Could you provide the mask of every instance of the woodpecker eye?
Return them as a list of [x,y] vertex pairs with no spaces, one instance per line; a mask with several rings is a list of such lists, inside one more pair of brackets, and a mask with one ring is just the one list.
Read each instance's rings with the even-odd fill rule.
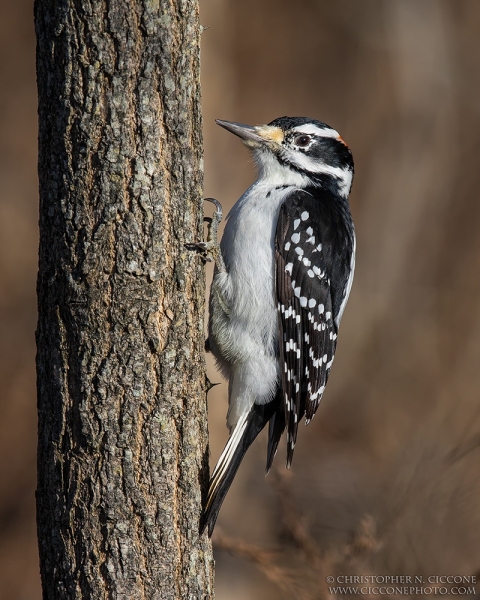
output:
[[301,134],[303,135],[298,135],[294,140],[295,144],[300,147],[306,147],[310,142],[310,137],[307,135],[305,135]]

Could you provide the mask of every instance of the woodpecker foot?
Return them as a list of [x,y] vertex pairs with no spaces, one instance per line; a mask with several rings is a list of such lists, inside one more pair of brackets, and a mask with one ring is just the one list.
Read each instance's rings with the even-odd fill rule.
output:
[[214,261],[219,272],[225,272],[226,270],[219,244],[217,239],[218,227],[222,219],[223,211],[220,202],[213,198],[205,198],[205,200],[214,204],[216,208],[212,218],[206,217],[205,220],[208,224],[207,233],[207,240],[204,242],[189,244],[184,245],[187,249],[196,251],[200,253],[202,259],[207,262],[211,262]]

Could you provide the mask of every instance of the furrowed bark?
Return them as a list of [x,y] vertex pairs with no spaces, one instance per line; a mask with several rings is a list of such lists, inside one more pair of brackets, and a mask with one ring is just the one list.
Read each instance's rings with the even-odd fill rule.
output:
[[131,0],[35,0],[39,110],[40,250],[38,288],[39,319],[37,333],[38,412],[39,420],[37,514],[43,595],[45,599],[213,599],[213,562],[210,541],[197,533],[202,501],[208,477],[208,442],[203,344],[204,276],[201,262],[183,246],[202,237],[202,147],[199,76],[199,25],[197,0],[161,1]]

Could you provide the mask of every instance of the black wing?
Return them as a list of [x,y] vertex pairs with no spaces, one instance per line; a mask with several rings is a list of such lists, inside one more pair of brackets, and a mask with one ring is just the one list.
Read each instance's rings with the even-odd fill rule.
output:
[[297,435],[298,423],[304,414],[307,425],[315,414],[325,388],[334,356],[336,346],[338,323],[353,273],[354,229],[346,200],[320,189],[313,189],[312,193],[298,190],[288,196],[281,207],[276,232],[276,292],[278,305],[280,356],[282,371],[282,387],[285,407],[284,418],[287,430],[287,467],[291,464]]

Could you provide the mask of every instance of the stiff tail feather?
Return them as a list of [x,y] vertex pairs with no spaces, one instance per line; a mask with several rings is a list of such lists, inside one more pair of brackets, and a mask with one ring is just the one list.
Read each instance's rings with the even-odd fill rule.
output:
[[219,511],[246,452],[257,436],[270,420],[278,407],[277,399],[265,405],[254,404],[248,413],[244,414],[236,424],[211,476],[208,494],[200,525],[200,534],[208,527],[208,536],[212,535]]
[[278,402],[277,409],[269,420],[269,435],[267,453],[266,473],[268,474],[272,465],[275,456],[277,452],[280,439],[285,429],[286,425],[285,412],[284,404],[279,397]]

